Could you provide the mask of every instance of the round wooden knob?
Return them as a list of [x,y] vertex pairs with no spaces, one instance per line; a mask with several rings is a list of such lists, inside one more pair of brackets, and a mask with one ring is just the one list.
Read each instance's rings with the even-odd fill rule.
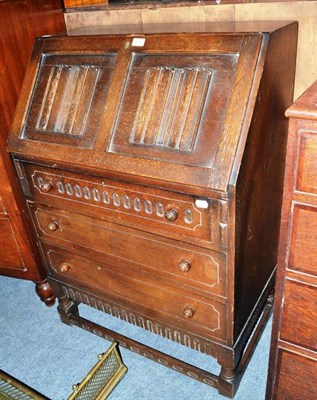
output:
[[168,221],[173,222],[177,220],[178,216],[178,211],[175,209],[174,208],[167,210],[165,213],[165,217]]
[[62,263],[60,266],[60,272],[65,273],[69,270],[71,266],[69,265],[71,264],[66,263]]
[[191,262],[187,260],[182,260],[178,265],[179,270],[182,272],[189,272],[189,271],[191,268]]
[[51,231],[55,231],[57,230],[59,226],[57,221],[51,221],[48,225],[48,229]]
[[50,181],[43,181],[40,186],[40,189],[44,192],[46,193],[50,191],[53,187],[53,183]]
[[193,317],[195,312],[194,309],[190,307],[186,307],[183,312],[184,317],[187,319],[189,319]]

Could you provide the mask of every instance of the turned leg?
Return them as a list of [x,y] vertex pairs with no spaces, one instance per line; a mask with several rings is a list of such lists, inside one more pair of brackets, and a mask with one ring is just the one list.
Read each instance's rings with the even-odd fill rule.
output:
[[219,385],[218,390],[221,395],[231,398],[235,395],[235,393],[237,386],[238,386],[236,381],[237,375],[237,370],[235,369],[231,369],[222,367],[221,372],[219,376]]
[[77,315],[79,314],[77,304],[73,302],[73,301],[66,297],[62,297],[64,298],[59,298],[59,304],[57,308],[62,322],[67,323],[65,324],[71,325],[71,322],[69,318],[70,314]]
[[49,307],[54,305],[56,296],[55,296],[51,287],[46,279],[41,282],[35,282],[36,285],[35,288],[37,294],[44,303]]

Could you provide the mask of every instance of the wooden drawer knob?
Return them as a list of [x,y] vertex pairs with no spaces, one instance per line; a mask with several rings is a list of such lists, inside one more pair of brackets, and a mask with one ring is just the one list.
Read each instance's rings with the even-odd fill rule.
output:
[[178,265],[179,270],[182,272],[189,272],[189,271],[191,268],[191,262],[187,260],[182,260]]
[[183,312],[184,317],[187,319],[193,318],[195,312],[193,308],[191,307],[186,307]]
[[70,264],[66,263],[62,263],[60,266],[60,272],[64,273],[69,272],[67,271],[71,268]]
[[53,183],[50,181],[43,181],[40,185],[40,189],[44,192],[46,193],[50,191],[53,187]]
[[49,221],[48,228],[51,231],[55,231],[57,230],[59,226],[57,221],[51,221],[50,223]]
[[170,209],[166,211],[164,217],[165,215],[165,217],[168,221],[173,222],[177,220],[178,216],[178,211],[176,209],[172,208],[173,209]]

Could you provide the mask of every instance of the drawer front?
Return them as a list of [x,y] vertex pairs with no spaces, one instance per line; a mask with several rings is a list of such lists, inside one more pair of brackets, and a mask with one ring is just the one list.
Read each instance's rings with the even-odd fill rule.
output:
[[140,232],[117,225],[64,211],[47,209],[42,206],[38,207],[30,205],[38,234],[40,238],[50,242],[54,241],[67,248],[71,246],[75,248],[81,247],[81,251],[88,250],[94,250],[94,258],[99,256],[102,262],[106,254],[108,262],[114,265],[125,265],[127,270],[132,269],[136,271],[153,273],[166,279],[177,281],[178,285],[189,288],[193,286],[209,294],[226,296],[225,263],[225,254],[213,252],[187,245],[179,246],[178,242],[169,240],[160,240],[157,236],[146,234],[140,235]]
[[183,195],[168,191],[146,187],[99,178],[72,174],[64,171],[31,165],[26,165],[25,169],[29,185],[30,195],[36,201],[57,205],[61,208],[65,208],[123,224],[150,232],[154,231],[165,236],[182,235],[182,240],[199,239],[224,246],[227,242],[227,202],[223,200],[203,200],[203,203],[197,203],[197,199],[191,196]]
[[317,124],[316,122],[314,131],[310,130],[301,129],[299,133],[299,151],[298,158],[296,190],[304,192],[313,193],[317,194],[317,173],[316,175],[317,167]]
[[312,400],[317,398],[317,387],[316,383],[317,369],[317,360],[298,354],[281,349],[280,348],[278,356],[278,363],[277,367],[278,375],[273,398],[275,400]]
[[223,338],[225,330],[225,305],[217,302],[205,299],[201,296],[195,296],[183,290],[176,290],[165,285],[159,280],[152,284],[144,280],[131,278],[124,273],[115,272],[107,265],[55,247],[44,245],[43,247],[47,261],[50,276],[65,283],[78,283],[82,287],[87,287],[95,293],[100,292],[104,298],[108,298],[123,306],[141,310],[150,317],[157,319],[161,318],[170,324],[192,332]]
[[317,351],[317,287],[315,286],[293,281],[286,279],[285,286],[284,303],[282,315],[282,322],[280,338],[296,345],[303,346],[310,350]]
[[313,275],[317,277],[317,207],[294,203],[293,207],[294,207],[291,239],[289,268],[293,270],[302,272]]

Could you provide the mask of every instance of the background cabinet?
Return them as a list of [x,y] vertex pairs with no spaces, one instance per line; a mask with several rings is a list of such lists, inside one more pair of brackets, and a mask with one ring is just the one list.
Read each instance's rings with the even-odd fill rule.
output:
[[46,304],[51,304],[54,300],[50,289],[45,279],[45,274],[37,252],[25,211],[25,206],[15,174],[12,162],[6,150],[6,143],[9,130],[28,61],[31,53],[35,36],[65,31],[62,9],[62,2],[57,0],[48,2],[38,1],[6,1],[0,2],[0,175],[1,179],[0,190],[0,274],[37,281],[37,292]]
[[284,400],[316,399],[317,395],[316,377],[317,373],[317,196],[317,81],[287,110],[287,115],[290,119],[286,169],[279,254],[279,267],[277,277],[276,297],[267,394],[267,399]]

